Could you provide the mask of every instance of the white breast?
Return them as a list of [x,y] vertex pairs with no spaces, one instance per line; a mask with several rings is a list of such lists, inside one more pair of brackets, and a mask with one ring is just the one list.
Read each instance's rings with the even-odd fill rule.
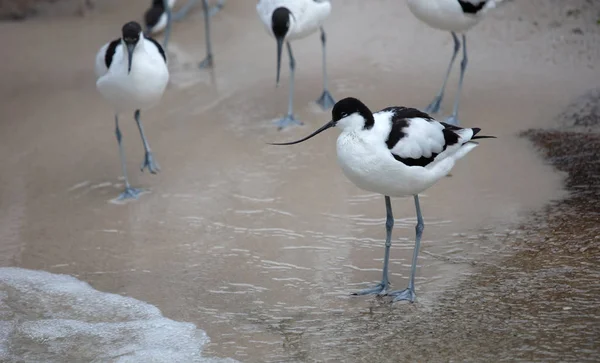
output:
[[390,196],[398,196],[409,195],[412,191],[402,178],[397,178],[403,174],[401,169],[406,167],[402,164],[397,162],[388,152],[389,156],[384,154],[372,147],[368,140],[353,132],[344,132],[338,137],[337,144],[337,150],[338,162],[345,176],[358,187],[364,190]]
[[112,63],[107,73],[99,78],[97,82],[97,88],[107,101],[119,112],[148,109],[158,103],[166,88],[170,76],[164,60],[155,45],[145,38],[142,46],[138,45],[135,50],[130,74],[127,73],[127,54],[122,45],[117,46]]
[[[394,158],[376,130],[371,131],[351,132],[342,132],[337,140],[337,150],[338,162],[345,176],[358,187],[364,190],[392,197],[398,197],[418,194],[429,188],[448,173],[455,164],[455,158],[447,158],[437,163],[431,169],[417,166],[407,166]],[[476,144],[470,144],[465,153],[476,146]]]

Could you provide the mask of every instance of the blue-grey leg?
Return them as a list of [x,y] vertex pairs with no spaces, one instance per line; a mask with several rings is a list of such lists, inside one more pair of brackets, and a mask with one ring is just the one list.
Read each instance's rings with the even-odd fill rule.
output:
[[145,136],[142,124],[140,120],[140,110],[136,110],[134,115],[140,134],[142,138],[143,144],[145,151],[145,156],[144,161],[141,167],[142,172],[146,167],[152,174],[156,174],[160,169],[158,165],[154,160],[149,144]]
[[278,130],[280,130],[287,126],[294,124],[303,125],[303,123],[295,118],[293,114],[294,85],[295,71],[295,59],[294,59],[290,43],[288,42],[286,43],[290,62],[290,74],[289,91],[288,108],[288,112],[286,116],[278,121]]
[[[197,4],[198,0],[189,0],[177,13],[173,14],[173,20],[175,21],[179,21],[183,19],[196,4]],[[217,4],[211,8],[210,7],[209,15],[212,16],[216,14],[218,12],[224,7],[225,1],[226,0],[219,0]]]
[[326,34],[322,26],[321,29],[322,54],[323,61],[323,92],[316,102],[320,105],[323,110],[326,110],[334,106],[335,102],[328,89],[328,80],[326,66]]
[[386,295],[394,297],[393,301],[407,300],[411,302],[414,302],[416,296],[415,293],[415,286],[414,282],[415,278],[418,255],[420,249],[420,245],[423,229],[424,231],[424,224],[421,211],[418,194],[414,196],[415,205],[417,216],[417,224],[415,229],[416,231],[415,246],[413,254],[409,283],[407,289],[389,292]]
[[352,294],[355,295],[385,294],[389,286],[389,280],[388,276],[389,258],[390,252],[392,231],[394,223],[394,218],[392,212],[391,201],[389,196],[385,196],[386,212],[386,233],[385,252],[383,270],[382,281],[374,287],[359,291]]
[[177,12],[173,14],[173,20],[175,21],[179,21],[183,19],[196,4],[197,4],[198,0],[188,0],[182,8]]
[[431,113],[436,113],[439,111],[441,104],[443,100],[445,90],[448,79],[453,66],[453,64],[460,49],[460,43],[458,38],[456,34],[453,32],[451,32],[454,41],[454,45],[453,54],[448,67],[444,80],[443,84],[438,94],[433,100],[427,107],[424,111]]
[[172,22],[173,22],[172,12],[167,0],[163,0],[163,3],[165,11],[167,18],[167,23],[165,31],[163,43],[163,47],[166,51],[170,37],[171,31]]
[[459,81],[458,90],[454,106],[453,112],[450,118],[448,118],[447,122],[454,125],[459,125],[458,116],[458,111],[462,89],[464,77],[468,62],[467,51],[466,35],[464,33],[462,37],[463,41],[463,58],[461,62],[461,71]]
[[206,52],[207,54],[205,59],[200,62],[199,67],[202,68],[211,68],[213,65],[213,59],[211,42],[210,31],[210,17],[208,4],[207,0],[202,0],[204,14],[205,28],[205,36]]
[[122,145],[122,136],[121,132],[119,128],[119,124],[118,115],[115,114],[115,134],[118,142],[120,158],[122,169],[123,174],[125,182],[125,190],[119,195],[118,200],[131,199],[137,199],[141,191],[130,186],[128,179],[124,151]]

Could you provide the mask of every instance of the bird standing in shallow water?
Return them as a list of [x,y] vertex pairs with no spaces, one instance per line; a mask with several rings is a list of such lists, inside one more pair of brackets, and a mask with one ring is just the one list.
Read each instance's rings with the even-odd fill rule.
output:
[[[189,0],[180,11],[172,15],[172,9],[175,4],[176,0],[153,0],[150,8],[145,12],[146,34],[155,34],[165,29],[165,34],[163,44],[164,49],[167,49],[171,31],[172,22],[182,20],[187,14],[196,4],[199,0]],[[219,0],[217,4],[211,8],[208,4],[208,0],[202,0],[205,22],[205,32],[207,57],[199,63],[200,68],[209,68],[213,66],[213,58],[211,41],[210,36],[210,18],[224,7],[225,0]]]
[[140,117],[140,110],[144,110],[156,105],[162,96],[168,83],[169,75],[165,53],[159,43],[153,39],[144,36],[141,26],[136,22],[129,22],[122,27],[122,37],[102,46],[96,56],[95,70],[97,78],[96,87],[102,95],[115,109],[115,130],[119,148],[122,168],[125,179],[125,190],[118,199],[137,198],[140,190],[131,187],[128,181],[122,144],[122,135],[119,128],[118,114],[127,111],[133,112],[144,145],[145,155],[141,170],[147,168],[152,174],[156,174],[160,169],[155,162],[149,145],[145,136]]
[[463,58],[461,62],[461,69],[457,93],[452,114],[447,121],[447,122],[458,126],[458,111],[464,76],[468,61],[467,55],[466,32],[478,23],[489,9],[494,8],[501,0],[406,0],[410,10],[417,18],[431,27],[442,30],[451,32],[454,43],[454,50],[441,89],[433,100],[424,111],[436,114],[439,111],[444,95],[445,88],[454,62],[461,46],[457,33],[462,34],[462,38]]
[[[332,120],[310,135],[297,141],[285,143],[276,143],[272,145],[290,145],[299,143],[309,139],[327,129],[336,126],[342,130],[337,140],[337,151],[338,161],[344,173],[355,185],[364,190],[384,195],[387,215],[385,251],[382,282],[374,287],[355,293],[355,295],[374,294],[392,296],[394,301],[403,300],[414,301],[415,297],[414,281],[421,238],[424,226],[418,195],[449,173],[456,161],[464,156],[478,145],[473,139],[494,138],[490,136],[477,136],[480,128],[464,128],[437,121],[427,114],[413,108],[397,107],[389,107],[373,114],[365,104],[354,98],[346,98],[336,103],[332,111]],[[394,223],[390,197],[399,197],[413,194],[417,216],[416,237],[409,282],[407,289],[388,292],[389,283],[388,270],[392,228]]]
[[257,5],[257,11],[260,18],[267,30],[275,39],[277,43],[277,69],[276,84],[279,84],[281,57],[284,42],[286,43],[290,64],[290,78],[288,108],[288,114],[278,122],[279,130],[291,124],[303,124],[294,117],[293,110],[295,63],[290,42],[294,40],[304,38],[320,29],[322,46],[323,61],[323,92],[316,102],[324,109],[330,109],[335,102],[328,89],[326,66],[326,34],[323,27],[323,23],[330,13],[332,4],[326,0],[261,0]]

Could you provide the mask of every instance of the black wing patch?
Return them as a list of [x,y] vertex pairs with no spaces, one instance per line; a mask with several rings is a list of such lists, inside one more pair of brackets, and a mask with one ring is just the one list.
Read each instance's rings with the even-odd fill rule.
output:
[[401,139],[406,135],[403,130],[403,129],[409,125],[408,120],[404,119],[398,120],[392,120],[392,127],[388,136],[386,142],[388,149],[392,149],[399,141]]
[[167,60],[166,55],[163,48],[162,47],[156,40],[150,37],[145,37],[145,39],[146,39],[153,43],[157,48],[159,52],[163,58],[166,64]]
[[393,157],[398,161],[408,166],[417,166],[424,167],[431,163],[435,158],[439,154],[433,153],[431,157],[427,158],[428,157],[422,157],[418,159],[406,158],[402,158],[392,153]]
[[399,156],[392,153],[392,156],[398,161],[403,163],[408,166],[417,166],[424,167],[433,162],[437,156],[441,153],[446,150],[447,147],[455,144],[459,142],[459,137],[456,133],[451,130],[447,129],[443,129],[442,131],[445,139],[445,143],[440,153],[432,153],[430,157],[423,156],[417,159],[413,158],[403,158]]
[[483,1],[477,4],[474,4],[470,2],[461,0],[458,0],[459,3],[464,13],[471,14],[475,14],[483,9],[487,2],[488,1]]
[[105,64],[107,68],[108,69],[112,63],[113,58],[116,51],[116,47],[120,44],[121,40],[120,38],[112,41],[109,45],[106,50],[105,57]]
[[[392,126],[386,144],[391,151],[401,139],[407,135],[403,130],[410,125],[411,118],[420,118],[430,121],[435,120],[428,114],[413,108],[395,107],[391,107],[380,111],[390,111],[394,112],[391,122]],[[442,149],[439,153],[432,153],[430,157],[423,156],[419,158],[403,158],[391,152],[392,156],[398,161],[408,166],[417,166],[424,167],[433,162],[439,154],[446,150],[446,148],[459,142],[459,135],[455,132],[463,128],[456,126],[440,122],[445,127],[442,131],[444,138],[444,145]]]
[[395,120],[403,119],[418,118],[422,118],[428,120],[433,120],[433,117],[426,113],[414,108],[398,107],[387,107],[377,112],[387,112],[392,111],[394,114],[392,118],[392,123]]
[[405,136],[403,129],[409,125],[409,120],[412,118],[422,118],[428,120],[434,120],[431,116],[419,110],[413,108],[399,107],[388,107],[378,112],[392,112],[393,114],[391,119],[392,125],[390,133],[386,142],[388,149],[392,149],[398,142],[401,139]]

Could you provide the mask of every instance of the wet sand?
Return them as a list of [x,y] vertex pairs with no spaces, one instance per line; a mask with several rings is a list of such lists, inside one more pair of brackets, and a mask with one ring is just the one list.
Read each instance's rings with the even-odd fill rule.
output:
[[[121,23],[140,17],[147,2],[105,0],[86,18],[54,16],[1,24],[0,40],[21,57],[7,57],[0,75],[0,165],[0,264],[72,275],[91,284],[97,290],[125,295],[155,305],[170,319],[194,323],[211,337],[208,354],[251,362],[344,360],[349,361],[442,360],[454,359],[475,361],[498,354],[508,360],[581,360],[595,353],[567,356],[567,344],[554,355],[524,355],[512,349],[531,331],[496,328],[506,317],[489,313],[509,293],[494,287],[505,282],[488,268],[504,269],[516,257],[513,242],[522,236],[520,226],[550,201],[564,199],[564,173],[557,173],[519,133],[525,129],[545,127],[575,96],[599,84],[600,31],[590,19],[593,5],[579,0],[567,6],[558,1],[509,2],[480,24],[469,38],[470,59],[460,114],[464,126],[477,126],[499,138],[487,141],[458,163],[451,175],[421,197],[426,226],[417,275],[417,304],[389,304],[374,298],[351,298],[348,294],[379,279],[383,253],[384,198],[360,191],[344,178],[335,161],[335,130],[297,147],[275,148],[264,143],[294,139],[322,125],[330,118],[313,103],[321,91],[320,44],[317,35],[293,45],[297,62],[296,111],[306,125],[278,133],[272,122],[286,110],[286,70],[280,89],[275,89],[275,45],[258,22],[252,2],[233,1],[213,20],[216,69],[211,73],[195,68],[204,53],[202,15],[198,12],[175,27],[170,50],[171,83],[160,106],[142,115],[148,138],[163,172],[156,176],[138,172],[143,152],[135,124],[123,116],[124,143],[132,185],[150,189],[139,201],[122,205],[111,203],[122,187],[111,111],[96,92],[92,66],[96,50],[107,40],[118,36]],[[357,0],[349,0],[337,6],[327,26],[331,89],[334,97],[357,96],[375,110],[392,104],[425,106],[438,89],[451,51],[450,36],[419,24],[401,3],[383,0],[376,10]],[[393,200],[396,221],[392,251],[391,278],[395,288],[405,287],[412,252],[415,216],[410,198]],[[537,308],[542,296],[531,293],[515,306]],[[449,85],[445,109],[451,110],[457,71]],[[535,353],[546,342],[535,339],[527,343]],[[514,326],[530,327],[540,316],[520,316],[528,323]],[[583,8],[577,16],[567,14],[571,8]]]

